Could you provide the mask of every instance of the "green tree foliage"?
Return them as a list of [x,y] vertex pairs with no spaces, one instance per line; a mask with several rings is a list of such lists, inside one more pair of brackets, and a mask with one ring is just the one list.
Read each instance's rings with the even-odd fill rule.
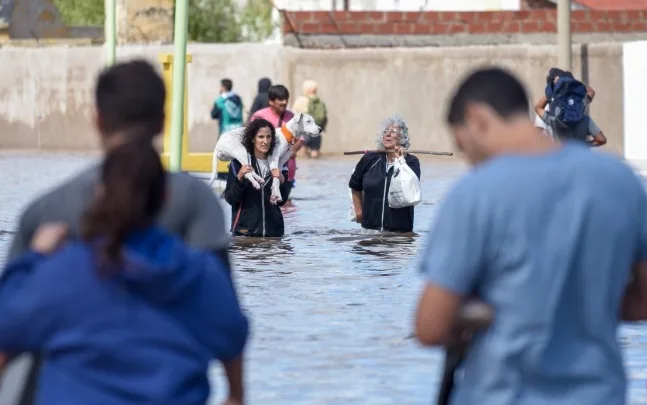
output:
[[[189,40],[199,42],[208,42],[227,43],[247,41],[254,42],[265,40],[271,35],[275,27],[271,18],[272,6],[268,0],[248,0],[244,7],[238,7],[234,0],[189,0],[189,19],[188,36]],[[65,23],[70,26],[103,25],[104,19],[104,5],[102,0],[55,0]]]
[[189,22],[188,35],[191,40],[201,42],[216,42],[223,43],[240,42],[242,38],[241,26],[237,18],[237,8],[233,0],[189,0]]
[[61,13],[64,23],[69,26],[100,26],[104,24],[104,3],[100,0],[55,0],[55,3]]
[[260,42],[270,37],[276,27],[272,19],[272,6],[269,0],[249,0],[240,14],[241,18],[241,22],[244,39],[250,42]]

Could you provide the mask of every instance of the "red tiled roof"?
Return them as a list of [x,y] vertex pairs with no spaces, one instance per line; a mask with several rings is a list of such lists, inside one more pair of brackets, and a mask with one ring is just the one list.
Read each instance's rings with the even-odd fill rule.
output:
[[573,0],[573,2],[591,9],[596,10],[647,10],[647,0]]

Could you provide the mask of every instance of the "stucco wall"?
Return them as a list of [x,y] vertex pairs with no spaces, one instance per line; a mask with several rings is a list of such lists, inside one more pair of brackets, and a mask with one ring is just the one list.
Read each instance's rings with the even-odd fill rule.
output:
[[[350,149],[372,147],[376,130],[381,120],[390,113],[400,113],[408,120],[415,148],[453,150],[443,120],[446,100],[452,87],[469,69],[482,64],[503,64],[521,76],[531,91],[533,100],[542,94],[546,72],[556,61],[556,49],[551,46],[526,46],[518,45],[447,48],[335,50],[302,50],[277,46],[243,44],[239,45],[189,45],[194,60],[189,69],[189,115],[190,147],[191,151],[212,152],[217,135],[217,124],[209,118],[210,107],[218,92],[220,77],[230,77],[248,108],[255,96],[257,79],[264,76],[287,85],[294,94],[299,93],[303,79],[311,78],[319,82],[321,97],[327,102],[330,117],[328,130],[323,141],[324,153],[338,153]],[[92,149],[98,147],[91,127],[94,79],[102,66],[103,50],[97,46],[88,47],[0,48],[0,136],[0,148],[59,149]],[[610,149],[622,154],[623,114],[623,73],[621,44],[596,44],[588,47],[582,56],[580,46],[574,48],[574,72],[587,80],[598,92],[590,112],[608,136]],[[158,54],[172,47],[148,46],[121,47],[118,53],[119,58],[143,56],[158,64]]]

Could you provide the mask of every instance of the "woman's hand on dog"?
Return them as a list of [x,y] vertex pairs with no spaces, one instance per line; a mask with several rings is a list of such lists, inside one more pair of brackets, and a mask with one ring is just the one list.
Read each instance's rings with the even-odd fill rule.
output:
[[277,178],[279,179],[281,184],[285,183],[285,179],[281,171],[277,168],[277,169],[271,169],[272,177]]
[[248,173],[253,172],[253,169],[251,165],[243,165],[239,171],[237,175],[239,182],[243,182],[244,180],[244,176]]

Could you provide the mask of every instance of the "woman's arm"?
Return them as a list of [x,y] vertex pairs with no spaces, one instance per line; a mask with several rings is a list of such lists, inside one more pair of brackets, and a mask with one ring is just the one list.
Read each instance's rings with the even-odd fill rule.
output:
[[420,180],[421,174],[420,163],[418,158],[412,155],[409,155],[408,158],[405,158],[405,162],[412,170],[415,173],[419,180]]
[[353,172],[349,181],[349,188],[351,189],[352,195],[353,205],[356,217],[358,223],[362,221],[363,215],[362,205],[363,201],[363,179],[367,166],[370,161],[369,155],[364,155],[357,164]]
[[539,117],[543,119],[545,112],[546,105],[548,104],[548,100],[546,96],[542,96],[537,103],[534,108],[536,113]]
[[241,203],[244,192],[245,185],[244,180],[240,180],[238,175],[242,167],[239,163],[235,161],[231,161],[229,167],[227,181],[225,190],[223,194],[224,198],[232,207],[236,207]]
[[283,181],[280,186],[280,192],[282,200],[282,202],[276,205],[281,206],[285,205],[289,196],[289,192],[291,187],[291,184],[287,181],[288,175],[288,171],[286,170],[281,172],[281,173],[283,177]]
[[353,205],[357,222],[361,224],[363,217],[362,202],[363,204],[363,193],[362,191],[352,190],[352,197]]
[[303,139],[302,137],[297,140],[297,141],[292,147],[292,151],[291,158],[295,158],[300,149],[303,147],[304,143]]

